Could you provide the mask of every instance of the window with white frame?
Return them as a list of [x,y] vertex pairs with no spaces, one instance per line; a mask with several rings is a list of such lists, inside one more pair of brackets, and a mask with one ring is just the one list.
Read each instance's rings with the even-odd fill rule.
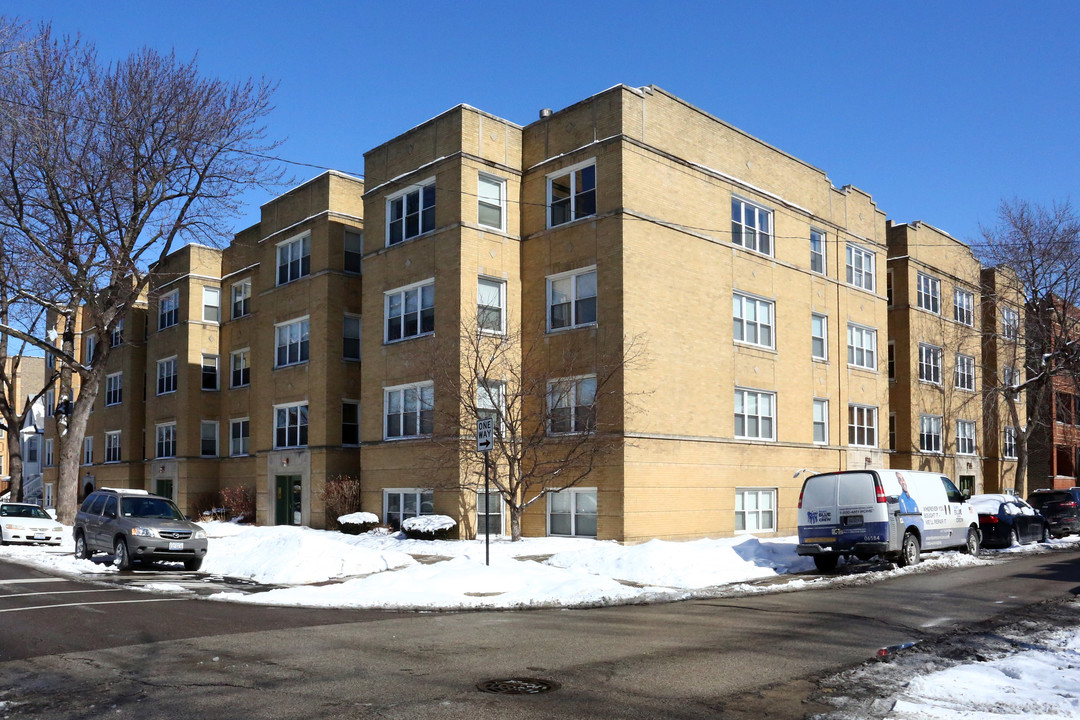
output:
[[500,230],[504,229],[506,190],[506,181],[501,178],[482,173],[478,174],[478,221],[480,225]]
[[56,407],[55,390],[53,389],[48,389],[45,394],[45,417],[54,417]]
[[345,315],[343,319],[343,359],[353,361],[361,361],[361,317],[353,315]]
[[958,288],[954,289],[954,320],[959,323],[969,326],[974,326],[974,293]]
[[434,332],[434,280],[428,280],[415,285],[397,289],[385,293],[385,342],[389,343]]
[[214,391],[219,389],[219,356],[204,354],[202,356],[201,389]]
[[[30,435],[26,440],[26,444],[25,462],[28,464],[38,464],[38,437],[35,435]],[[0,472],[2,472],[2,467],[0,467]]]
[[920,451],[930,453],[942,453],[942,416],[938,415],[920,415]]
[[917,273],[917,303],[919,308],[935,314],[940,314],[940,279],[931,276],[921,272]]
[[96,336],[90,335],[85,338],[85,353],[83,359],[85,363],[92,363],[96,354]]
[[248,417],[230,420],[230,456],[243,456],[249,454],[250,429],[250,421]]
[[343,268],[346,273],[362,275],[363,242],[363,231],[347,229],[344,231],[343,250],[344,254],[343,263]]
[[387,247],[435,230],[436,188],[434,178],[423,183],[409,187],[387,198]]
[[919,348],[919,381],[940,385],[941,383],[941,370],[942,348],[924,343],[920,343]]
[[432,382],[384,388],[384,440],[398,439],[425,436],[430,436],[433,432],[434,391]]
[[221,310],[220,305],[221,301],[219,288],[203,287],[203,322],[221,323]]
[[875,254],[855,245],[848,244],[846,248],[846,281],[850,285],[870,291],[875,291]]
[[877,331],[871,328],[853,324],[849,324],[847,334],[848,365],[877,371],[877,357],[876,353]]
[[303,447],[308,445],[308,403],[298,403],[282,406],[274,406],[274,426],[275,430],[274,443],[274,448]]
[[1002,385],[1005,387],[1011,387],[1018,383],[1018,377],[1015,368],[1008,365],[1002,366]]
[[848,442],[849,446],[872,447],[877,447],[877,423],[878,407],[856,404],[849,404],[849,435]]
[[279,368],[307,362],[309,358],[309,318],[306,317],[280,324],[275,326],[276,363],[275,367]]
[[976,425],[974,421],[961,420],[957,420],[956,441],[958,454],[971,455],[976,454]]
[[122,386],[123,372],[106,375],[105,406],[119,405],[122,401]]
[[822,274],[826,274],[825,239],[825,233],[811,228],[810,233],[810,259],[811,271],[817,273]]
[[775,513],[777,492],[775,488],[762,489],[758,488],[735,488],[735,529],[736,533],[747,532],[770,532],[776,530]]
[[548,331],[595,324],[597,320],[597,276],[595,266],[547,277]]
[[486,494],[482,491],[477,491],[476,498],[477,537],[490,533],[492,535],[501,535],[503,531],[503,503],[501,494],[497,492]]
[[84,437],[82,464],[85,465],[93,465],[93,437]]
[[827,352],[828,348],[828,325],[827,316],[814,313],[811,318],[812,358],[816,360],[827,360],[828,356]]
[[53,439],[46,439],[44,443],[44,467],[54,467],[54,443]]
[[975,358],[967,355],[957,354],[955,362],[955,387],[958,389],[975,392]]
[[117,319],[110,334],[110,347],[116,347],[122,345],[124,341],[124,318]]
[[548,208],[548,227],[553,227],[596,214],[596,176],[595,159],[584,162],[548,175],[547,180]]
[[394,488],[383,490],[383,515],[385,523],[393,530],[399,530],[404,520],[414,517],[434,514],[433,490],[429,489],[413,488]]
[[1003,439],[1002,454],[1005,459],[1017,459],[1017,429],[1013,426],[1007,426],[1004,428]]
[[828,444],[829,440],[828,427],[828,399],[813,399],[813,416],[812,420],[813,432],[813,442],[816,444]]
[[490,278],[478,277],[477,317],[478,329],[483,332],[501,334],[505,332],[506,282]]
[[252,291],[252,280],[248,278],[235,283],[231,286],[231,316],[233,320],[250,314],[250,307]]
[[772,211],[742,199],[733,196],[731,205],[732,211],[732,242],[745,248],[766,255],[772,255],[773,249]]
[[557,536],[597,537],[597,524],[598,508],[596,488],[570,488],[557,492],[548,494],[548,534]]
[[360,429],[359,403],[355,401],[342,401],[341,441],[342,445],[351,446],[356,446],[360,444]]
[[176,456],[176,423],[156,424],[156,458],[170,458]]
[[596,431],[596,376],[586,376],[556,380],[548,383],[548,433],[554,435]]
[[218,454],[218,422],[202,420],[200,426],[200,455],[203,457],[216,457]]
[[1010,340],[1017,340],[1019,336],[1019,314],[1016,310],[1007,307],[1002,309],[1002,316],[1003,326],[1002,333],[1004,338]]
[[231,376],[231,387],[242,387],[250,385],[250,350],[246,348],[240,350],[234,351],[230,354]]
[[109,431],[105,433],[105,463],[115,463],[121,461],[121,431]]
[[310,274],[310,234],[306,233],[300,236],[287,240],[277,246],[277,285],[283,285],[306,276]]
[[734,437],[741,439],[764,440],[775,440],[775,413],[776,395],[772,392],[742,389],[736,389],[734,393]]
[[482,379],[477,381],[477,398],[476,403],[477,415],[481,418],[493,418],[495,433],[500,433],[505,415],[505,384],[499,381]]
[[179,290],[176,289],[160,297],[159,304],[158,329],[162,330],[175,325],[178,323],[179,306]]
[[769,301],[734,292],[733,297],[733,337],[736,342],[770,348],[774,348],[774,303]]
[[178,384],[177,356],[157,361],[157,394],[160,395],[168,393],[176,392]]

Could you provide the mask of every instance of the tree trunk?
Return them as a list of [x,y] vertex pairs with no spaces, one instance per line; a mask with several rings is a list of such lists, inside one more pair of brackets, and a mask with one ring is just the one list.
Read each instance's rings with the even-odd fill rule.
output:
[[510,505],[509,507],[510,519],[511,539],[512,543],[521,540],[521,520],[523,513],[523,509],[518,505]]
[[23,467],[23,462],[21,453],[20,432],[9,430],[7,434],[8,464],[8,470],[10,477],[10,497],[13,502],[23,502],[24,498]]

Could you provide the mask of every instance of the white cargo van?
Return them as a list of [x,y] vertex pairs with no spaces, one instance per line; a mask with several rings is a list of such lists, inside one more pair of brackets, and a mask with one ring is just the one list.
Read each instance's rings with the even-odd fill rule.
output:
[[878,555],[903,566],[919,563],[921,550],[960,548],[970,554],[977,554],[980,544],[979,517],[949,478],[937,473],[903,470],[868,469],[817,474],[806,478],[800,497],[798,516],[798,555],[812,556],[819,570],[828,571],[834,569],[840,557],[856,556],[864,561]]

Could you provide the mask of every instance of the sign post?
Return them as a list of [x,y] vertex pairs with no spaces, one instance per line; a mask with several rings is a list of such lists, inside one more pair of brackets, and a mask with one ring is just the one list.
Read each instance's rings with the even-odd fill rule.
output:
[[477,451],[483,453],[484,457],[485,491],[484,497],[485,539],[485,565],[490,565],[490,469],[489,455],[493,447],[494,435],[494,417],[482,417],[477,420]]

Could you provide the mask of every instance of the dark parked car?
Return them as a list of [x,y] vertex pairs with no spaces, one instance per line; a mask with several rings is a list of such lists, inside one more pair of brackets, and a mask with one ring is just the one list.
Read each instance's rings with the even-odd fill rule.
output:
[[1050,534],[1049,523],[1037,510],[1020,498],[1005,494],[984,494],[972,496],[968,502],[977,510],[982,536],[982,547],[999,548],[1035,542],[1048,542]]
[[1028,498],[1028,502],[1040,512],[1047,519],[1052,534],[1057,537],[1080,533],[1080,505],[1071,490],[1035,490]]

